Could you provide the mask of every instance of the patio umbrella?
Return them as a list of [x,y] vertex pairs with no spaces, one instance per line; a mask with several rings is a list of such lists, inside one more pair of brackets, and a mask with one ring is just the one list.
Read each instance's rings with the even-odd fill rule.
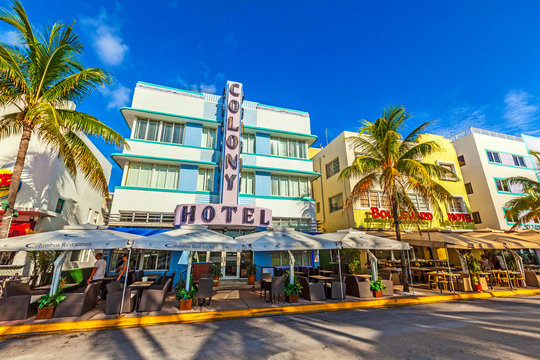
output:
[[[101,226],[86,224],[85,225],[67,226],[64,229],[27,235],[16,237],[0,239],[0,251],[64,251],[94,249],[113,249],[129,247],[129,242],[134,239],[140,237],[139,235],[110,230],[105,226]],[[55,264],[50,292],[51,296],[57,291],[60,280],[60,273],[65,257],[64,253]]]
[[189,253],[186,283],[186,290],[188,290],[190,285],[192,258],[191,253],[195,251],[230,252],[239,252],[243,250],[244,246],[243,244],[224,234],[209,230],[205,225],[183,225],[178,229],[142,238],[136,239],[133,244],[133,248],[138,249],[168,250],[171,251],[188,251]]
[[[367,251],[370,257],[375,264],[372,268],[374,281],[377,279],[377,259],[369,250],[410,250],[410,244],[386,238],[365,233],[365,232],[354,229],[345,229],[343,230],[338,230],[337,232],[317,235],[317,237],[340,243],[340,248],[345,249],[362,249]],[[341,280],[341,273],[340,250],[338,249],[339,268],[340,278]],[[342,294],[343,298],[343,290],[341,288]]]
[[290,284],[294,283],[294,257],[291,252],[294,250],[329,250],[338,248],[338,244],[333,241],[324,239],[317,236],[295,231],[294,229],[283,227],[275,227],[267,230],[238,237],[235,239],[240,242],[248,245],[252,251],[288,251],[290,259]]

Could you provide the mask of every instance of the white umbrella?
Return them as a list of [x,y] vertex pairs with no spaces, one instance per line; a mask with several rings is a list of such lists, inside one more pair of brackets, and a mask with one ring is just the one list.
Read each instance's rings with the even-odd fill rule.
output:
[[[86,225],[66,226],[64,229],[27,235],[16,237],[0,239],[0,250],[5,251],[63,251],[93,249],[113,249],[129,247],[129,242],[134,239],[141,236],[133,234],[112,230],[108,230],[106,226]],[[53,295],[57,291],[60,278],[59,274],[65,258],[65,254],[55,261],[55,266],[53,280],[51,284],[50,295]]]
[[252,251],[288,251],[291,260],[290,265],[290,283],[294,283],[294,257],[290,250],[329,250],[338,248],[336,242],[327,240],[316,236],[296,231],[290,228],[280,227],[276,227],[267,230],[238,237],[235,239],[250,246]]
[[189,251],[188,265],[186,279],[186,290],[189,290],[190,283],[192,259],[191,252],[196,251],[229,252],[240,252],[245,246],[231,237],[224,234],[209,230],[205,225],[183,225],[178,229],[138,239],[134,241],[133,248],[140,249],[148,249],[176,251]]
[[[318,235],[318,237],[329,240],[339,242],[341,248],[356,249],[362,249],[367,251],[370,257],[375,264],[374,267],[372,264],[372,270],[374,277],[373,281],[377,279],[377,258],[369,250],[410,250],[411,246],[407,243],[368,234],[364,232],[353,229],[346,229],[344,230],[338,230],[337,232]],[[339,250],[338,252],[340,279],[341,279],[341,264]],[[343,298],[343,290],[341,290],[342,296]]]

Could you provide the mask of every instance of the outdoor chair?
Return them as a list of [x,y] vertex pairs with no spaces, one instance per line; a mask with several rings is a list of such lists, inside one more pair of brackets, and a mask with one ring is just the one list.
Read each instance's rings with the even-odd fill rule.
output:
[[71,317],[80,316],[89,311],[95,308],[98,300],[98,293],[103,281],[97,281],[87,285],[84,289],[81,289],[77,292],[64,294],[67,298],[57,306],[53,317]]
[[129,271],[128,274],[127,285],[129,285],[133,283],[138,281],[137,276],[137,275],[136,271]]
[[[201,277],[199,281],[196,296],[197,303],[196,306],[201,306],[205,304],[206,299],[208,299],[208,306],[210,306],[212,300],[213,294],[213,278],[203,278]],[[200,302],[202,299],[202,303]],[[205,275],[207,274],[202,274]]]
[[322,300],[326,300],[326,296],[324,286],[322,283],[310,283],[306,277],[298,276],[297,279],[302,287],[300,292],[300,296],[307,300],[313,301]]
[[260,299],[262,296],[264,290],[264,296],[266,300],[266,293],[267,291],[271,291],[271,287],[272,275],[271,273],[263,273],[261,274],[260,291]]
[[2,321],[27,319],[31,296],[30,289],[28,284],[15,284],[5,288],[5,294],[3,298],[0,298],[0,320]]
[[280,298],[284,300],[284,296],[285,278],[282,276],[278,277],[273,277],[272,279],[270,293],[270,301],[273,302],[277,299],[275,298]]
[[[115,281],[107,284],[107,293],[105,313],[108,315],[119,314],[122,301],[123,285],[120,281]],[[127,290],[125,294],[122,313],[132,312],[135,306],[136,300],[137,291],[135,290],[131,291]]]
[[333,281],[331,285],[331,299],[344,299],[346,296],[346,285],[344,282],[340,283],[339,281]]
[[166,298],[168,288],[172,280],[168,279],[165,284],[161,285],[152,285],[148,288],[143,290],[138,308],[138,312],[160,311],[162,308]]
[[536,274],[536,272],[534,271],[525,271],[525,277],[526,285],[529,286],[540,287],[540,275]]
[[369,298],[373,297],[373,293],[370,287],[370,282],[366,281],[359,281],[357,277],[349,274],[345,274],[346,294],[349,295],[361,298]]
[[506,286],[510,287],[510,280],[509,280],[507,272],[502,270],[497,272],[497,281],[500,286]]

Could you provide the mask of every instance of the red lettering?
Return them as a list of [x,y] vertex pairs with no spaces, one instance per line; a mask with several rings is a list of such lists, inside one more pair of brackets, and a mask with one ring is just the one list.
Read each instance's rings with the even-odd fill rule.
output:
[[380,217],[379,209],[375,207],[372,207],[371,210],[372,214],[372,218],[374,218],[375,219]]
[[388,217],[388,212],[384,210],[382,210],[381,212],[380,210],[380,214],[381,218],[385,219],[386,218]]
[[433,220],[433,214],[431,213],[426,213],[427,215],[426,220],[430,221]]
[[465,218],[467,222],[473,222],[472,218],[470,214],[465,214]]

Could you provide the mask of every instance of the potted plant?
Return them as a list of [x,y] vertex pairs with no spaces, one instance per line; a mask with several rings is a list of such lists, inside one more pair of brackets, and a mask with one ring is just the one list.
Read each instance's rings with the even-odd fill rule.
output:
[[299,293],[302,288],[302,287],[295,277],[293,285],[290,283],[286,284],[285,288],[284,289],[284,294],[285,292],[287,302],[292,303],[298,303],[298,297]]
[[471,254],[470,254],[466,257],[467,261],[467,265],[469,272],[472,284],[473,290],[477,292],[481,292],[482,290],[481,283],[480,285],[478,273],[482,271],[482,268],[478,260]]
[[382,280],[381,278],[377,278],[377,279],[370,282],[370,287],[373,292],[374,297],[382,297],[383,295],[383,290],[387,288],[382,282]]
[[222,278],[222,269],[220,265],[216,263],[213,263],[210,269],[210,273],[214,276],[214,279],[213,286],[216,287],[219,285],[219,280],[221,276]]
[[247,266],[246,271],[246,273],[248,277],[248,284],[250,285],[254,285],[256,277],[256,265],[252,263],[251,263]]
[[38,301],[38,310],[36,315],[36,319],[49,319],[53,317],[56,306],[66,299],[66,296],[61,294],[64,287],[66,283],[66,279],[65,278],[60,281],[58,289],[53,295],[47,294],[42,296]]
[[193,283],[193,279],[191,279],[190,284],[189,290],[186,290],[185,281],[181,280],[178,282],[175,288],[176,292],[176,297],[180,302],[179,310],[192,310],[192,301],[196,295],[196,291],[195,287]]

